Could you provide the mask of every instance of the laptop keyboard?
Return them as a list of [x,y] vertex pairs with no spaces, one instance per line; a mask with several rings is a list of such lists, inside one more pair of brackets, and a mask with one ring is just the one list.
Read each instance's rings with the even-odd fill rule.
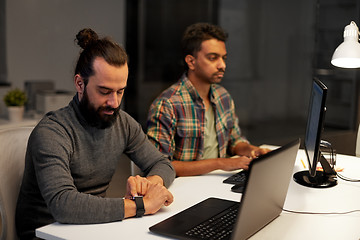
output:
[[234,174],[223,181],[223,183],[236,184],[241,184],[245,185],[245,183],[248,173],[247,175],[247,171],[241,171],[239,172]]
[[198,239],[206,239],[213,240],[230,239],[231,234],[236,220],[239,207],[240,205],[236,204],[224,211],[218,214],[206,221],[202,223],[187,231],[185,235]]

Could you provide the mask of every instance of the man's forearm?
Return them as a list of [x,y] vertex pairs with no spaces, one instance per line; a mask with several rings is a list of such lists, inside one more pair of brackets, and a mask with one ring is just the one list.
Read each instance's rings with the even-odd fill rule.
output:
[[218,158],[214,158],[216,159],[207,159],[196,161],[173,161],[172,163],[175,169],[177,177],[178,176],[193,176],[205,174],[218,169],[220,168],[219,163],[220,159]]

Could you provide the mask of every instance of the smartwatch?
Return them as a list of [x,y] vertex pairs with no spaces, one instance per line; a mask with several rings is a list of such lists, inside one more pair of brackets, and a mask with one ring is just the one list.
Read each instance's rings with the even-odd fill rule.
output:
[[137,196],[130,198],[135,201],[136,207],[136,217],[142,217],[145,213],[144,203],[143,200],[143,196]]

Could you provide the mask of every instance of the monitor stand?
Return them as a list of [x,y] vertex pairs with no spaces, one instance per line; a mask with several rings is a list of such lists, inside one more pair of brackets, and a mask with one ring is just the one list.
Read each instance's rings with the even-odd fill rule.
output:
[[316,188],[325,188],[332,187],[337,185],[336,171],[333,170],[330,165],[328,161],[321,154],[320,160],[321,166],[322,164],[323,171],[316,171],[316,173],[314,177],[310,176],[310,174],[308,170],[298,172],[293,175],[294,181],[304,186]]

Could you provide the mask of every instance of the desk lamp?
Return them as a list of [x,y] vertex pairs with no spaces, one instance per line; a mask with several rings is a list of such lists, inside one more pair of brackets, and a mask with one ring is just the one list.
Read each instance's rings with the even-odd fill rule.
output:
[[[359,30],[357,26],[353,20],[351,23],[345,27],[344,32],[344,42],[340,44],[334,53],[331,62],[335,66],[345,68],[360,68],[360,45],[358,41],[359,35]],[[359,155],[360,149],[360,124],[359,126],[357,135],[356,150],[356,155]]]
[[331,63],[335,66],[343,68],[359,68],[360,66],[360,51],[359,34],[359,30],[355,22],[351,20],[351,23],[345,27],[343,37],[344,35],[344,42],[339,45],[334,52],[333,56],[332,57]]

